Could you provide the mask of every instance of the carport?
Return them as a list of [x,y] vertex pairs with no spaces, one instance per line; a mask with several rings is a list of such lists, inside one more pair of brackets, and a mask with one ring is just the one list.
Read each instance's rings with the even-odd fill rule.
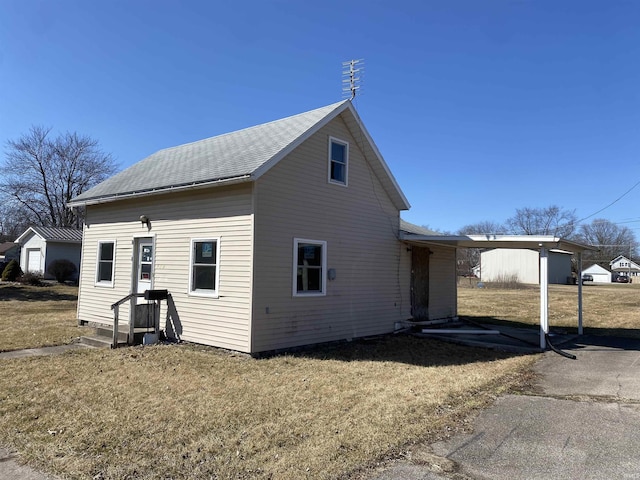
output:
[[[549,250],[554,249],[566,250],[577,254],[578,264],[578,278],[582,278],[582,253],[589,250],[595,251],[597,248],[552,236],[508,235],[469,235],[459,236],[437,235],[425,235],[403,231],[399,234],[401,240],[413,246],[424,247],[435,245],[458,248],[494,248],[517,249],[530,249],[539,251],[540,271],[540,348],[544,350],[547,346],[546,336],[549,332],[548,315],[549,301],[548,262]],[[578,281],[578,334],[583,335],[583,299],[582,282]]]

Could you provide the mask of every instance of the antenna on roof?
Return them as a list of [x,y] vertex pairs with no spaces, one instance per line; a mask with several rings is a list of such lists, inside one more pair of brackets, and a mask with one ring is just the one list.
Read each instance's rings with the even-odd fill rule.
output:
[[349,97],[350,101],[354,99],[358,91],[361,87],[361,77],[364,72],[364,59],[359,59],[357,60],[352,60],[342,63],[342,92],[343,98]]

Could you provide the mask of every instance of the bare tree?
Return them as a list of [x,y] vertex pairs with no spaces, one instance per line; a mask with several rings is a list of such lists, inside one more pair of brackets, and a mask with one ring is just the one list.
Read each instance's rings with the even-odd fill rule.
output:
[[82,220],[83,213],[66,209],[66,203],[74,197],[107,178],[116,171],[116,166],[111,156],[100,149],[98,141],[89,137],[67,132],[52,139],[50,135],[51,129],[33,125],[28,132],[17,140],[8,140],[5,161],[0,170],[3,174],[2,187],[12,207],[26,212],[30,223],[46,226],[79,226]]
[[564,210],[554,204],[552,206],[544,208],[528,208],[516,209],[516,214],[505,222],[513,234],[524,235],[551,235],[564,238],[571,237],[575,231],[577,224],[577,217],[574,211]]
[[620,226],[606,219],[595,219],[589,224],[582,224],[575,239],[581,242],[599,247],[599,252],[585,252],[584,261],[590,263],[596,263],[608,269],[610,261],[621,254],[633,260],[637,255],[638,243],[632,230],[624,226]]
[[[474,267],[480,264],[480,254],[481,250],[477,248],[459,248],[457,254],[457,265],[458,275],[472,275]],[[457,231],[459,235],[475,235],[504,234],[507,230],[505,226],[496,222],[490,221],[484,221],[473,224],[466,225]]]
[[3,196],[0,200],[0,243],[3,242],[13,241],[26,230],[30,223],[29,214],[24,207],[12,204],[9,197]]

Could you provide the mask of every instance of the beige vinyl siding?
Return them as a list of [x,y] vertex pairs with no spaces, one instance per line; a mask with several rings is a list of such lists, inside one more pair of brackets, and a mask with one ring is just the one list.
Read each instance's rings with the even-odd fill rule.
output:
[[[250,351],[251,277],[252,273],[253,225],[251,184],[229,186],[122,201],[88,207],[83,246],[81,281],[78,315],[79,320],[112,323],[110,305],[131,292],[133,245],[133,237],[153,237],[155,248],[153,289],[168,289],[176,305],[181,339],[246,352]],[[220,238],[220,245],[218,298],[189,295],[189,281],[191,241],[195,238]],[[100,240],[116,240],[114,287],[95,286],[97,247]],[[138,219],[144,213],[150,220],[151,228],[149,232]],[[123,318],[128,318],[128,305],[124,304],[121,311]],[[163,306],[160,323],[163,329],[166,314]]]
[[[405,246],[398,241],[399,213],[364,158],[358,145],[362,138],[353,138],[341,118],[337,117],[301,145],[258,180],[255,187],[256,203],[256,237],[254,274],[253,351],[256,352],[391,332],[396,321],[406,318],[408,291]],[[327,268],[336,270],[336,280],[327,280],[326,296],[293,297],[293,238],[327,241]],[[328,183],[328,156],[329,136],[349,143],[348,187]]]
[[457,316],[457,287],[456,264],[456,249],[437,246],[428,246],[432,253],[429,260],[429,306],[428,311],[429,319],[434,319],[451,318]]

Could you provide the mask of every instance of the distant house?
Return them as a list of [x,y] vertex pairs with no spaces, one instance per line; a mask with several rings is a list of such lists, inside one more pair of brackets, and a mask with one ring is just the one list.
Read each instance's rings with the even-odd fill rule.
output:
[[[167,289],[172,296],[160,313],[167,335],[189,341],[251,353],[255,353],[392,332],[402,321],[412,318],[428,319],[456,317],[455,246],[411,247],[400,237],[430,232],[400,221],[400,211],[409,209],[408,202],[349,100],[250,128],[159,151],[72,200],[69,205],[86,207],[78,308],[79,323],[113,324],[111,305],[130,295],[150,289]],[[140,298],[121,304],[121,321],[130,322],[145,308]]]
[[587,268],[582,271],[583,275],[587,274],[592,275],[594,283],[611,283],[612,279],[612,273],[601,266],[597,264],[594,264]]
[[[516,280],[521,283],[540,284],[540,275],[539,252],[535,250],[525,249],[509,249],[497,248],[481,251],[481,260],[477,276],[483,281],[488,282],[510,280]],[[572,274],[571,265],[571,252],[551,249],[549,253],[548,262],[548,282],[555,284],[567,284]]]
[[618,275],[624,275],[628,276],[633,277],[640,275],[640,265],[631,260],[623,255],[619,255],[609,263],[611,271]]
[[14,259],[19,261],[20,255],[20,246],[15,244],[14,242],[5,242],[0,244],[0,263],[7,263]]
[[82,237],[82,230],[69,228],[31,226],[13,242],[22,246],[22,253],[20,257],[20,266],[23,272],[42,273],[45,279],[51,279],[54,277],[47,273],[47,269],[52,262],[59,259],[66,259],[75,264],[79,273]]

